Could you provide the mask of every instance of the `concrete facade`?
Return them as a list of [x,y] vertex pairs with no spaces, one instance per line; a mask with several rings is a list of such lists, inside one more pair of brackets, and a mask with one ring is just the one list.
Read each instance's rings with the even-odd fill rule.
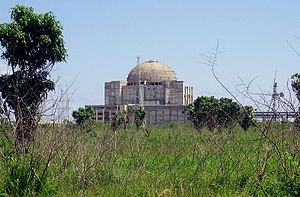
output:
[[[187,114],[183,113],[185,106],[183,105],[145,105],[144,108],[147,114],[147,123],[150,124],[162,124],[175,122],[178,123],[185,123],[189,121],[188,118]],[[92,105],[95,115],[93,118],[96,121],[101,123],[110,122],[113,117],[120,112],[121,112],[127,109],[129,105],[117,105],[113,106],[99,105]]]
[[175,122],[178,123],[184,123],[189,121],[188,118],[187,114],[183,113],[185,106],[183,105],[160,105],[146,106],[145,104],[144,108],[147,114],[147,122],[150,124],[162,124]]
[[129,84],[125,81],[114,81],[110,82],[105,82],[105,105],[125,105],[132,104],[155,105],[186,105],[190,104],[193,100],[193,90],[191,86],[186,86],[183,81],[165,81],[154,83],[147,83],[138,85],[134,84]]
[[94,119],[100,122],[107,122],[111,120],[111,118],[121,111],[126,110],[129,105],[143,105],[146,112],[149,124],[160,124],[172,122],[187,122],[187,116],[183,112],[185,106],[193,102],[193,87],[185,85],[183,81],[178,81],[174,71],[167,66],[156,61],[150,60],[138,65],[130,71],[127,80],[117,81],[105,82],[105,105],[94,105],[92,106],[95,112],[95,116]]

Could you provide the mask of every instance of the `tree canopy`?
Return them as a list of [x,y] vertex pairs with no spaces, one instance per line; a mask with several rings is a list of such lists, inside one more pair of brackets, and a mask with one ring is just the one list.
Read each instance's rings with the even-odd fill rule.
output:
[[17,69],[18,70],[36,72],[40,70],[51,69],[53,65],[57,62],[65,61],[66,55],[67,55],[62,34],[62,27],[59,21],[57,21],[53,13],[51,12],[40,14],[35,13],[33,8],[20,5],[18,5],[11,9],[11,15],[12,23],[5,23],[0,25],[0,39],[1,47],[4,49],[1,57],[7,61],[9,66],[11,66],[13,70]]
[[94,114],[94,112],[91,106],[87,106],[83,107],[79,107],[76,111],[75,109],[72,113],[72,117],[76,120],[74,121],[79,125],[81,125],[86,121],[90,119],[91,119]]
[[0,45],[2,49],[1,59],[5,60],[11,69],[11,73],[0,76],[0,89],[3,106],[4,111],[12,111],[15,117],[16,123],[16,136],[18,141],[24,144],[32,139],[32,133],[39,119],[38,109],[40,105],[47,97],[49,91],[54,90],[55,86],[54,82],[50,78],[50,73],[53,67],[56,62],[61,62],[66,60],[67,52],[64,43],[62,32],[62,27],[59,21],[58,22],[52,12],[39,14],[34,12],[34,8],[18,5],[11,9],[11,17],[12,21],[9,23],[0,24]]
[[300,100],[300,73],[295,73],[297,74],[292,75],[291,80],[292,78],[292,83],[291,83],[293,90],[295,93],[298,100],[299,102]]
[[236,124],[240,125],[245,131],[250,127],[253,117],[252,113],[253,111],[252,107],[248,106],[244,107],[235,102],[231,99],[227,98],[222,98],[218,99],[212,96],[208,97],[206,96],[202,96],[197,98],[194,102],[186,107],[185,111],[188,115],[196,130],[200,131],[204,128],[208,128],[211,131],[218,128],[224,128],[229,129],[233,128]]
[[[291,82],[292,88],[295,94],[298,101],[299,103],[300,101],[300,73],[294,73],[296,74],[292,75],[291,80],[292,78],[292,84]],[[300,106],[297,110],[296,108],[297,111],[294,123],[295,128],[298,130],[300,130]]]

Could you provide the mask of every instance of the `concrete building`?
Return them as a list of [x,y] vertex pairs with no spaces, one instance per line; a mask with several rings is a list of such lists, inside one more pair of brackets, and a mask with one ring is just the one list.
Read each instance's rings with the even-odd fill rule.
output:
[[187,122],[187,114],[182,113],[185,106],[193,102],[193,88],[184,84],[184,81],[177,80],[175,72],[165,65],[153,60],[150,60],[138,65],[131,70],[126,80],[120,81],[105,82],[105,105],[94,105],[92,106],[95,112],[95,116],[94,119],[100,122],[106,122],[111,120],[111,118],[121,111],[126,110],[129,105],[143,105],[145,110],[147,113],[147,120],[149,124],[160,124],[172,122]]

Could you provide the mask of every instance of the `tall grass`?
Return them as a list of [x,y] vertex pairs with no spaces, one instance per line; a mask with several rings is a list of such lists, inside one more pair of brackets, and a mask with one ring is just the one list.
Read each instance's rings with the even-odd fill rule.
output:
[[200,134],[195,132],[191,125],[180,125],[174,124],[148,127],[150,135],[132,128],[114,133],[108,127],[93,124],[82,127],[71,125],[48,125],[40,126],[35,137],[35,142],[31,147],[31,152],[20,158],[13,156],[9,150],[9,145],[5,138],[1,137],[0,184],[0,191],[2,195],[12,195],[77,196],[215,196],[295,196],[300,194],[300,166],[299,162],[300,154],[299,149],[300,135],[296,135],[289,128],[290,124],[273,124],[268,136],[275,142],[284,158],[280,158],[275,146],[258,131],[254,127],[247,133],[236,127],[233,132],[220,131],[216,132],[205,131]]

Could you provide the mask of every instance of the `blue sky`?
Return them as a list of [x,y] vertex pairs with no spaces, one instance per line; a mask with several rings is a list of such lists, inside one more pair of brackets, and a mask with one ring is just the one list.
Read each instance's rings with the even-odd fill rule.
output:
[[[257,77],[253,85],[254,90],[271,91],[275,71],[277,74],[277,80],[282,91],[286,88],[286,82],[292,74],[299,71],[300,58],[288,46],[287,41],[293,44],[295,48],[300,50],[300,22],[300,1],[294,0],[251,0],[246,1],[236,0],[219,1],[215,0],[208,1],[196,0],[126,0],[93,0],[78,1],[64,0],[34,1],[0,0],[0,23],[10,22],[10,8],[17,4],[23,4],[35,8],[36,12],[43,12],[52,11],[64,27],[64,36],[69,55],[67,63],[57,64],[53,78],[60,76],[59,86],[64,87],[69,84],[76,78],[72,88],[75,92],[72,98],[72,107],[88,104],[104,104],[104,82],[114,80],[124,80],[136,63],[136,56],[141,56],[141,61],[155,59],[170,66],[177,74],[178,80],[184,80],[188,84],[194,86],[194,96],[204,95],[229,96],[214,79],[209,67],[200,62],[204,60],[201,54],[205,54],[213,48],[218,40],[222,53],[219,57],[216,72],[227,87],[235,92],[235,87],[240,83],[239,78],[250,80]],[[4,60],[0,60],[0,67],[3,73]]]

